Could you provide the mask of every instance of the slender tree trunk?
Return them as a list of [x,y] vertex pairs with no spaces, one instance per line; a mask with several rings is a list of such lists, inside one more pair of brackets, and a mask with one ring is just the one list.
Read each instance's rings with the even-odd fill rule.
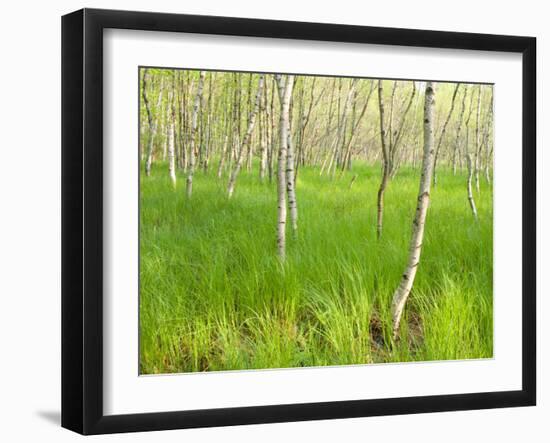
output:
[[171,104],[172,100],[173,90],[168,93],[168,99],[165,107],[162,108],[162,112],[161,116],[162,126],[161,133],[164,133],[164,137],[162,153],[162,161],[166,161],[167,157],[168,149],[168,143],[170,135],[170,124],[169,120],[171,119],[170,115],[171,111]]
[[477,108],[476,117],[475,143],[475,155],[474,174],[476,190],[479,194],[480,191],[479,180],[479,161],[480,139],[480,127],[479,120],[480,122],[481,99],[481,85],[479,85],[478,90]]
[[205,75],[205,71],[200,71],[200,74],[198,87],[194,102],[193,109],[189,147],[189,161],[188,174],[186,184],[186,193],[188,198],[192,197],[193,180],[195,165],[196,154],[195,151],[196,150],[195,143],[199,109],[201,101],[204,84]]
[[394,108],[395,94],[397,87],[397,81],[394,81],[392,86],[390,102],[389,122],[389,126],[387,135],[389,142],[389,144],[388,142],[390,154],[391,152],[391,148],[393,144],[394,133],[393,129],[393,125],[394,117],[393,119],[394,112]]
[[167,145],[167,154],[169,166],[169,173],[174,189],[176,186],[176,173],[175,150],[176,120],[176,108],[175,104],[176,100],[175,91],[175,80],[174,82],[174,94],[172,95],[172,99],[169,110],[168,140]]
[[295,181],[294,158],[294,147],[292,139],[291,130],[288,131],[287,152],[287,164],[286,175],[287,185],[288,203],[290,211],[290,216],[293,235],[297,237],[298,223],[298,213],[296,193],[295,188],[296,184]]
[[278,206],[277,242],[278,250],[278,254],[281,260],[285,261],[286,251],[286,214],[287,210],[286,203],[286,183],[287,179],[286,174],[287,149],[289,129],[289,110],[294,78],[292,75],[287,76],[283,86],[283,78],[278,74],[276,77],[279,88],[279,96],[281,105],[280,118],[280,128],[278,164],[277,183]]
[[[396,174],[398,166],[397,160],[397,156],[402,138],[407,116],[412,106],[416,92],[416,83],[413,81],[410,95],[407,102],[405,109],[402,114],[397,131],[392,129],[393,126],[390,127],[390,142],[388,144],[388,173],[392,179]],[[392,93],[392,118],[389,122],[393,125],[393,95],[395,91],[395,87]]]
[[465,108],[467,92],[467,88],[465,87],[462,101],[460,115],[458,120],[458,124],[453,151],[453,157],[452,161],[453,175],[456,175],[457,167],[457,157],[459,152],[460,136],[462,125],[463,117],[465,112]]
[[213,93],[213,79],[215,79],[216,73],[213,73],[209,76],[208,89],[207,107],[206,120],[204,150],[203,161],[202,165],[205,175],[208,171],[209,164],[212,146],[212,137],[213,119],[212,115],[213,109],[212,99]]
[[384,203],[384,197],[387,186],[389,179],[389,170],[385,162],[382,169],[382,179],[378,190],[377,197],[377,238],[380,239],[382,235],[383,225]]
[[250,150],[250,141],[254,127],[257,114],[259,109],[259,105],[263,87],[264,78],[263,74],[259,76],[258,90],[256,96],[254,107],[250,112],[247,131],[243,139],[237,159],[232,172],[228,186],[228,197],[231,198],[234,192],[237,177],[241,169],[246,149]]
[[[342,85],[343,79],[338,77],[338,83],[336,113],[336,126],[337,124],[336,132],[336,136],[332,140],[327,156],[328,165],[326,170],[327,174],[331,173],[333,161],[335,160],[336,155],[337,145],[339,141],[339,137],[341,124],[341,95]],[[323,174],[323,170],[325,166],[324,164],[321,170],[321,175]],[[331,128],[327,127],[327,135],[329,132]]]
[[188,72],[181,75],[180,98],[179,103],[180,106],[179,111],[179,119],[180,125],[179,129],[180,141],[180,152],[178,165],[185,173],[187,170],[187,162],[188,160],[186,151],[187,149],[187,140],[186,138],[188,125],[187,124],[188,119],[187,116],[188,113],[187,108],[189,92],[189,81]]
[[393,335],[395,339],[398,335],[401,317],[406,302],[412,288],[420,260],[426,217],[430,199],[430,186],[433,172],[434,154],[434,128],[435,86],[432,82],[428,82],[426,86],[424,110],[424,149],[422,163],[422,172],[421,176],[416,210],[414,220],[407,264],[399,285],[393,296],[392,307]]
[[270,184],[273,179],[275,150],[276,146],[276,132],[275,109],[275,90],[277,87],[272,79],[271,86],[270,113],[269,112],[270,132],[270,138],[268,160],[268,172],[269,178]]
[[354,174],[349,184],[348,190],[349,189],[351,189],[353,185],[357,178],[357,174]]
[[357,79],[352,79],[344,105],[337,133],[337,137],[333,153],[333,156],[329,164],[328,170],[332,178],[333,178],[336,170],[338,166],[342,159],[340,158],[343,147],[345,135],[345,131],[348,119],[348,114],[351,104],[352,99],[354,95],[357,83]]
[[418,95],[415,100],[415,104],[413,114],[413,124],[411,129],[412,137],[412,141],[411,146],[412,152],[410,155],[413,169],[416,169],[417,165],[417,160],[420,142],[419,144],[418,141],[420,138],[417,134],[418,123],[420,119],[418,117],[418,111],[420,99]]
[[385,125],[384,121],[385,117],[385,111],[383,93],[383,81],[379,79],[378,84],[379,114],[380,124],[381,147],[383,160],[382,169],[382,177],[377,196],[377,238],[380,239],[382,234],[383,226],[384,200],[384,195],[389,178],[389,158],[387,137],[385,129]]
[[[147,68],[144,72],[142,87],[142,95],[147,113],[149,129],[149,135],[147,152],[146,157],[146,161],[145,168],[146,176],[150,175],[153,158],[154,144],[154,140],[156,133],[157,128],[157,124],[153,117],[153,114],[147,91],[148,82],[150,78],[150,74]],[[163,90],[163,86],[161,82],[161,87],[159,93],[159,104],[162,99]]]
[[461,83],[457,83],[453,93],[450,107],[449,112],[443,125],[442,130],[438,139],[437,146],[435,150],[435,153],[433,169],[433,185],[435,189],[437,182],[437,163],[442,143],[444,139],[446,133],[447,127],[451,118],[455,105],[455,100]]
[[[326,146],[329,137],[331,128],[333,113],[334,94],[335,88],[336,79],[334,79],[332,83],[330,100],[329,101],[328,120],[326,125],[325,134],[323,141]],[[329,149],[325,148],[326,152],[325,158],[321,166],[320,173],[319,175],[323,175],[324,172],[331,153],[331,149],[330,149],[332,145],[329,145]]]
[[493,147],[489,148],[490,144],[490,139],[489,135],[492,129],[493,119],[493,91],[491,91],[491,98],[488,113],[488,115],[485,127],[484,135],[485,157],[485,168],[484,170],[487,183],[490,184],[491,182],[490,171],[490,167],[492,152],[492,148]]
[[[325,88],[324,86],[316,99],[314,98],[315,86],[318,77],[313,77],[311,88],[309,105],[307,111],[301,120],[301,124],[299,138],[299,157],[296,163],[297,165],[304,166],[306,162],[305,143],[305,135],[306,129],[310,120],[312,109],[317,105],[319,101],[324,95]],[[295,180],[298,173],[298,166],[295,171]]]
[[[250,116],[252,112],[252,79],[253,75],[251,74],[249,75],[248,90],[248,102],[247,100],[248,115]],[[246,159],[246,170],[249,171],[251,170],[252,162],[252,144],[249,139],[247,146]],[[252,134],[249,136],[252,137]]]
[[260,103],[259,131],[260,143],[260,152],[259,177],[261,182],[265,181],[264,180],[266,171],[268,154],[267,144],[268,134],[268,117],[266,113],[266,92],[264,87]]
[[478,216],[475,201],[473,196],[472,187],[473,165],[472,155],[469,153],[467,153],[467,164],[468,170],[467,189],[468,201],[474,217],[477,221]]
[[226,135],[224,141],[221,154],[217,172],[217,177],[221,179],[223,171],[226,155],[227,157],[227,148],[229,135]]
[[352,145],[354,140],[357,133],[358,128],[367,109],[372,93],[374,89],[374,81],[373,81],[370,88],[366,99],[358,118],[353,120],[350,136],[346,144],[345,154],[343,160],[342,169],[340,170],[344,171],[347,165],[349,170],[351,167],[351,155]]
[[169,173],[174,189],[176,186],[176,175],[175,168],[176,170],[175,157],[175,141],[174,143],[175,135],[175,125],[173,120],[171,120],[169,126],[168,150]]

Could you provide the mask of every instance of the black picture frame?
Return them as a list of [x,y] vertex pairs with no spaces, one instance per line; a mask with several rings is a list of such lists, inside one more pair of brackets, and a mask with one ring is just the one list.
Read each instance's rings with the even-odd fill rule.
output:
[[[536,38],[525,37],[401,29],[174,14],[84,9],[63,16],[62,21],[62,426],[82,434],[95,434],[340,418],[525,406],[535,405],[536,399]],[[522,143],[523,223],[522,242],[522,389],[515,391],[466,393],[461,394],[278,405],[122,415],[103,415],[103,301],[102,296],[103,270],[103,107],[103,30],[108,28],[324,41],[521,53],[523,70],[522,89]]]

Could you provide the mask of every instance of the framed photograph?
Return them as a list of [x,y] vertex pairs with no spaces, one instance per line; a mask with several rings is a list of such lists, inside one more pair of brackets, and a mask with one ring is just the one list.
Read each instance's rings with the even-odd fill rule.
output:
[[93,434],[536,405],[535,308],[536,215],[535,82],[536,42],[534,38],[235,18],[84,9],[62,17],[62,426],[83,434]]

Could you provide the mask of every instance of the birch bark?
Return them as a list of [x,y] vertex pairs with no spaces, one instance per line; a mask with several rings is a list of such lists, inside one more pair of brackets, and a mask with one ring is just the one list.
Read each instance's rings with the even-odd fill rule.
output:
[[477,210],[472,190],[472,179],[474,166],[473,165],[472,155],[468,152],[466,158],[467,162],[468,174],[467,185],[467,189],[468,201],[474,217],[477,220],[478,217]]
[[[157,125],[156,121],[153,117],[153,114],[147,91],[148,83],[150,78],[150,74],[147,68],[144,72],[142,87],[142,95],[146,109],[147,113],[149,129],[149,136],[145,168],[146,176],[149,176],[150,174],[152,164],[154,147],[154,140],[156,135]],[[161,81],[161,85],[158,99],[160,105],[163,93],[163,84]]]
[[483,144],[485,148],[485,176],[488,184],[492,183],[491,182],[490,171],[491,158],[492,154],[492,145],[490,135],[492,129],[493,119],[493,91],[491,91],[491,96],[490,103],[486,120],[484,135],[484,142]]
[[480,139],[480,122],[481,100],[481,85],[479,85],[478,90],[477,107],[476,118],[475,141],[475,155],[474,174],[476,190],[479,194],[480,191],[479,180],[479,170],[480,144],[481,146]]
[[250,112],[248,123],[248,127],[240,147],[239,153],[231,175],[228,187],[228,197],[231,198],[234,192],[235,187],[238,174],[239,174],[244,159],[245,151],[250,151],[250,141],[258,112],[262,91],[263,90],[264,76],[260,75],[254,107]]
[[381,79],[378,82],[379,115],[380,123],[380,129],[382,156],[382,177],[377,196],[377,238],[380,239],[381,237],[383,225],[384,195],[387,185],[389,177],[389,158],[387,134],[386,133],[384,121],[385,117],[385,108],[383,94],[383,84]]
[[287,136],[287,158],[286,177],[287,185],[288,203],[290,212],[290,216],[293,235],[296,236],[298,227],[297,223],[298,219],[298,214],[297,201],[295,187],[294,151],[294,145],[292,139],[291,131],[289,129]]
[[169,174],[174,188],[176,188],[176,173],[175,150],[175,134],[176,130],[175,126],[176,120],[175,97],[174,95],[170,108],[169,126],[168,133],[167,153],[168,157],[169,169]]
[[287,179],[286,174],[287,150],[289,129],[289,112],[290,102],[294,80],[294,76],[290,75],[286,77],[286,81],[283,81],[283,77],[277,74],[276,78],[279,88],[279,96],[281,105],[279,131],[280,131],[277,176],[278,213],[277,226],[277,240],[278,254],[281,260],[285,261],[286,251],[286,220],[287,216],[286,195],[286,183]]
[[[468,201],[474,217],[477,221],[478,214],[472,190],[472,180],[474,173],[474,167],[469,145],[470,141],[470,122],[473,109],[474,95],[473,91],[470,95],[470,106],[468,115],[465,123],[466,131],[465,156],[466,161],[467,165],[468,174],[467,183],[467,195]],[[476,148],[477,151],[477,145]]]
[[200,71],[200,74],[198,87],[194,102],[191,126],[191,132],[189,146],[189,163],[187,180],[186,185],[186,193],[188,198],[192,196],[193,180],[196,158],[196,148],[195,143],[198,120],[199,107],[201,102],[205,76],[205,71]]
[[422,164],[422,169],[416,210],[414,220],[407,264],[399,285],[393,296],[392,307],[393,335],[395,339],[398,335],[400,323],[404,307],[413,285],[420,259],[425,226],[426,217],[430,199],[430,186],[433,172],[434,152],[434,119],[435,97],[435,86],[431,81],[426,84],[424,111],[424,146]]
[[345,131],[348,119],[348,115],[357,84],[358,80],[356,79],[352,79],[345,101],[337,133],[337,137],[332,157],[327,170],[330,172],[332,178],[334,178],[335,172],[341,160],[341,154],[343,147],[345,135]]
[[445,136],[446,130],[454,110],[455,104],[455,100],[461,83],[457,83],[454,91],[452,97],[450,109],[445,121],[440,135],[438,141],[437,146],[435,152],[434,164],[433,169],[433,186],[435,187],[437,184],[437,163],[443,140]]
[[261,182],[264,181],[267,164],[268,154],[267,156],[268,124],[268,117],[266,109],[266,89],[265,87],[260,100],[259,132],[260,142],[260,154],[259,177]]
[[351,151],[352,145],[363,117],[368,107],[372,93],[374,89],[374,82],[371,83],[368,94],[362,109],[357,119],[353,119],[353,123],[351,129],[351,133],[349,139],[347,140],[346,147],[341,170],[344,171],[346,166],[351,164]]
[[224,139],[224,144],[223,142],[222,150],[218,167],[217,173],[217,177],[220,178],[222,177],[223,170],[227,153],[227,148],[229,136],[227,134]]
[[176,186],[175,160],[175,146],[174,139],[175,127],[174,122],[172,118],[169,124],[168,145],[168,151],[169,173],[174,189]]
[[463,115],[464,117],[467,92],[467,88],[465,87],[462,101],[460,115],[458,120],[458,124],[453,151],[453,157],[452,161],[453,175],[456,175],[457,165],[457,157],[459,153],[460,135],[462,127]]

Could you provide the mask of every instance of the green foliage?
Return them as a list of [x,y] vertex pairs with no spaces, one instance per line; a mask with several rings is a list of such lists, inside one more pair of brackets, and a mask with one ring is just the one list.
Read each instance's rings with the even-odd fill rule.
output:
[[[376,195],[380,174],[379,168],[356,164],[353,171],[333,180],[319,176],[318,168],[302,167],[298,175],[299,235],[294,239],[288,229],[286,263],[282,265],[276,255],[276,183],[259,183],[256,170],[241,173],[235,195],[229,201],[226,194],[227,180],[200,173],[196,174],[193,199],[186,200],[184,176],[179,170],[177,191],[172,188],[165,164],[155,163],[151,177],[141,177],[140,278],[140,371],[144,374],[374,363],[493,357],[492,294],[492,188],[483,181],[477,201],[480,222],[475,222],[468,206],[465,174],[453,176],[452,172],[440,167],[438,188],[433,189],[420,267],[405,314],[399,342],[391,344],[391,300],[406,262],[420,172],[403,168],[387,189],[383,239],[376,241]],[[353,173],[359,176],[350,190],[349,185]]]

